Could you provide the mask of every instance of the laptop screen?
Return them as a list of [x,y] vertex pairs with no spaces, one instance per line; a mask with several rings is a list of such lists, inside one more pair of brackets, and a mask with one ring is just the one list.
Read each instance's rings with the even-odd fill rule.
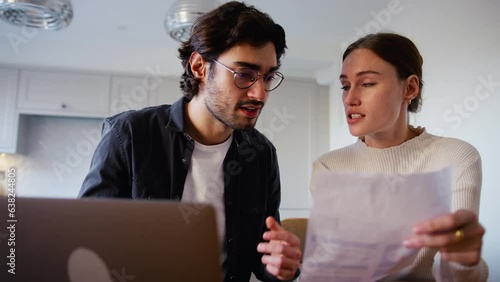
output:
[[191,204],[178,202],[108,199],[78,199],[17,198],[15,202],[15,215],[9,219],[8,198],[0,197],[0,226],[4,226],[0,231],[0,281],[62,281],[75,282],[92,281],[96,282],[129,281],[222,281],[222,270],[219,256],[220,250],[217,237],[215,213],[211,206],[202,204]]

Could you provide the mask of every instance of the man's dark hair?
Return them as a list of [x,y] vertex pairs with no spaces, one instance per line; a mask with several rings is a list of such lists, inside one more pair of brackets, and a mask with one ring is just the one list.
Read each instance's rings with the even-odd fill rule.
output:
[[190,39],[182,44],[178,50],[184,71],[181,77],[181,81],[180,86],[184,96],[190,99],[198,93],[200,80],[192,74],[189,60],[192,53],[195,52],[199,53],[206,62],[211,62],[219,57],[219,55],[238,44],[246,43],[256,47],[262,46],[269,42],[274,44],[277,56],[278,67],[280,64],[280,58],[285,52],[286,45],[284,29],[279,25],[275,23],[269,15],[258,10],[256,8],[237,1],[233,1],[227,3],[204,15],[198,19],[192,27]]

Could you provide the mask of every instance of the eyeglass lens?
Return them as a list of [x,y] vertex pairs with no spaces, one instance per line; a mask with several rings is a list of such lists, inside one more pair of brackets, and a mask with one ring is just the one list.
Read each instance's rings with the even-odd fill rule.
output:
[[[247,88],[253,85],[259,77],[258,71],[251,69],[242,69],[235,74],[235,82],[237,87],[243,88]],[[283,77],[280,73],[276,72],[271,72],[263,76],[265,77],[263,78],[264,82],[264,89],[267,91],[273,90],[282,82]]]

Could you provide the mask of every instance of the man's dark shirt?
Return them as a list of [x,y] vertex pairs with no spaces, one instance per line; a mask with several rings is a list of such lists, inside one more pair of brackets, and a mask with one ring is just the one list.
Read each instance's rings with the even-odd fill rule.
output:
[[[139,199],[167,199],[181,201],[185,182],[195,143],[184,131],[184,104],[190,102],[183,98],[173,104],[151,107],[136,111],[130,111],[113,116],[104,121],[101,140],[97,147],[93,157],[90,170],[81,187],[80,197],[113,197]],[[261,261],[262,254],[256,251],[258,243],[262,241],[262,234],[266,231],[265,218],[273,215],[279,222],[280,180],[276,150],[272,143],[254,128],[246,131],[234,130],[232,142],[223,163],[224,185],[224,200],[226,219],[226,235],[224,248],[228,257],[223,263],[225,281],[249,281],[252,270],[258,279],[266,281],[277,280],[268,273]]]

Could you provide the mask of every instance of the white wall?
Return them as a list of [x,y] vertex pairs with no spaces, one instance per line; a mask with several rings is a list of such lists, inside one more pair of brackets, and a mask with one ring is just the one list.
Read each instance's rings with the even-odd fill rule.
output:
[[[500,4],[497,0],[494,5],[478,5],[459,14],[453,15],[436,30],[436,34],[442,34],[444,38],[426,33],[422,30],[415,33],[416,39],[421,42],[420,46],[427,58],[425,70],[427,77],[426,99],[422,113],[417,118],[418,123],[427,125],[428,130],[465,140],[476,146],[482,156],[483,164],[483,185],[481,201],[480,220],[487,229],[484,242],[483,253],[490,267],[490,281],[500,281],[500,222],[497,217],[500,212],[497,200],[500,199],[500,192],[497,187],[500,180],[497,164],[500,154],[500,133],[496,118],[500,101],[500,39],[497,35],[500,24]],[[477,20],[463,23],[463,18],[473,18]],[[462,27],[454,32],[445,32],[457,26]],[[441,41],[441,48],[436,48],[436,42]],[[429,21],[428,25],[437,24]]]
[[[500,157],[500,137],[499,126],[496,118],[500,101],[500,38],[497,30],[500,25],[500,1],[468,2],[460,2],[464,9],[445,9],[454,3],[436,1],[434,9],[423,9],[414,2],[403,2],[400,13],[392,15],[387,21],[384,29],[401,33],[413,39],[424,58],[424,98],[422,111],[412,118],[412,124],[423,126],[431,133],[463,139],[476,147],[482,156],[483,166],[483,180],[480,215],[480,220],[487,230],[484,240],[483,255],[490,268],[490,281],[500,281],[500,221],[498,221],[500,192],[498,185],[500,178],[498,171],[497,162]],[[330,143],[332,150],[352,142],[352,138],[348,133],[343,114],[339,116],[338,111],[343,111],[340,98],[340,87],[337,81],[341,65],[337,62],[330,71],[334,79],[331,83],[331,113]],[[373,16],[360,28],[368,26],[376,20]],[[353,38],[357,38],[353,29]]]
[[312,80],[287,79],[280,87],[271,93],[256,127],[272,141],[276,147],[277,151],[280,169],[282,193],[282,199],[280,207],[281,218],[296,217],[308,217],[310,208],[309,195],[309,181],[312,168],[312,162],[320,155],[328,151],[329,121],[329,111],[328,107],[329,101],[328,88],[319,86]]

